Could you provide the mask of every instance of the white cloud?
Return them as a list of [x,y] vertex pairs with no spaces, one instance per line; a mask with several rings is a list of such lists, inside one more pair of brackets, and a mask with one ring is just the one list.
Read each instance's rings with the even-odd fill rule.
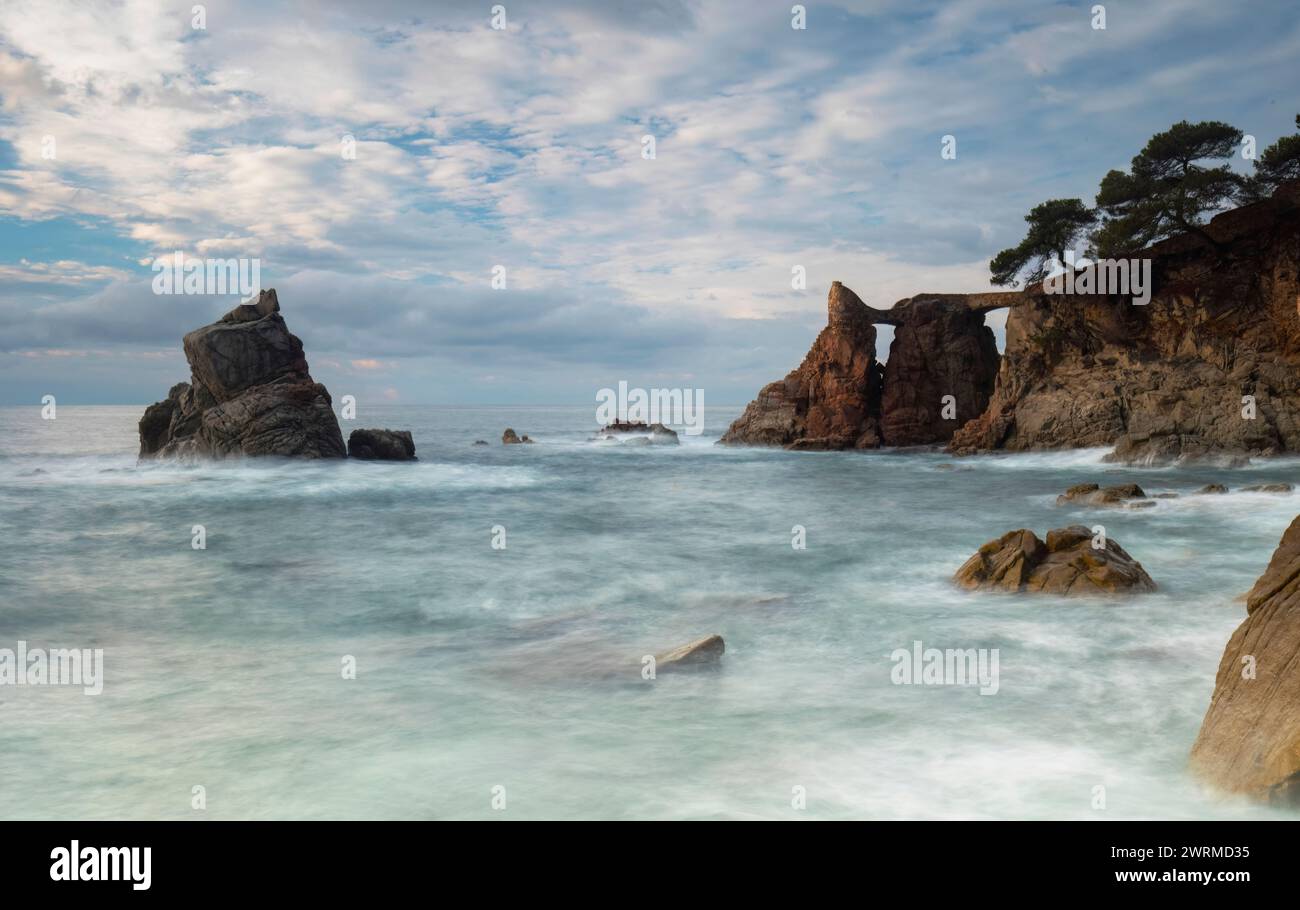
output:
[[[1108,30],[1093,32],[1087,7],[1009,0],[848,2],[810,6],[807,31],[790,29],[788,7],[729,0],[695,3],[512,3],[508,31],[491,30],[486,7],[379,0],[364,5],[210,2],[205,31],[191,30],[189,5],[131,0],[110,4],[13,1],[0,6],[0,135],[14,161],[0,170],[0,213],[30,222],[64,217],[113,233],[136,262],[180,248],[203,255],[261,257],[265,283],[337,290],[337,299],[362,300],[375,325],[362,350],[336,344],[337,362],[390,359],[419,327],[437,324],[446,343],[460,343],[448,318],[468,299],[483,307],[492,265],[507,265],[511,290],[547,300],[536,326],[544,333],[605,302],[681,324],[741,318],[817,324],[830,280],[843,280],[877,306],[920,291],[980,290],[987,286],[987,256],[1016,239],[1027,207],[1050,196],[1088,195],[1105,169],[1127,160],[1143,137],[1185,116],[1228,116],[1200,100],[1236,97],[1262,116],[1271,85],[1289,84],[1298,37],[1282,3],[1266,5],[1250,23],[1233,19],[1229,5],[1203,0],[1108,5]],[[66,267],[38,275],[48,284],[110,283],[102,297],[120,302],[135,286],[117,263],[94,265],[73,249],[32,258]],[[159,301],[146,299],[110,331],[157,343]],[[88,298],[40,311],[53,325],[105,331]],[[33,281],[31,266],[0,269],[0,283]],[[939,160],[940,136],[958,136],[958,160]],[[793,264],[809,269],[806,293],[788,287]],[[479,359],[493,337],[486,326],[469,334]],[[657,159],[642,159],[640,137],[656,135]],[[330,302],[286,303],[315,306],[322,325],[331,323]],[[356,137],[354,161],[339,154],[344,134]],[[43,136],[57,139],[57,158],[42,157]],[[1269,129],[1286,131],[1292,113],[1283,112]]]

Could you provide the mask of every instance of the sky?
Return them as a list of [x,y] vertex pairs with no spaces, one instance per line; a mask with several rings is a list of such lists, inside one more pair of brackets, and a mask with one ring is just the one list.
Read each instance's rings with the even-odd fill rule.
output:
[[[165,255],[259,260],[262,286],[276,288],[288,327],[303,340],[313,375],[338,398],[413,404],[590,404],[601,387],[703,388],[707,405],[740,404],[796,366],[824,323],[827,289],[837,279],[879,308],[916,293],[989,290],[988,259],[1023,236],[1023,214],[1048,197],[1092,198],[1105,171],[1124,167],[1152,134],[1179,120],[1225,119],[1265,145],[1294,130],[1300,82],[1300,16],[1293,0],[1128,0],[1105,3],[1104,30],[1090,1],[992,0],[805,3],[805,28],[792,28],[792,2],[504,1],[504,23],[489,2],[130,2],[2,1],[0,5],[0,405],[37,404],[50,393],[62,404],[148,404],[188,375],[180,338],[236,305],[238,296],[154,294],[152,262]],[[791,286],[796,266],[806,273],[806,288]]]

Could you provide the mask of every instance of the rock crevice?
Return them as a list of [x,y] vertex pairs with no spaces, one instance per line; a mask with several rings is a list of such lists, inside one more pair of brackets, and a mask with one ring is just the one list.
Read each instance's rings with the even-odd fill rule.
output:
[[[900,301],[887,311],[870,307],[841,282],[834,282],[828,296],[828,321],[802,363],[782,380],[767,385],[721,438],[721,443],[779,446],[795,449],[875,448],[884,445],[911,445],[946,442],[963,422],[981,414],[992,391],[999,358],[992,333],[984,324],[983,311],[968,304],[964,295],[922,295]],[[894,325],[895,336],[886,365],[876,360],[876,324]]]

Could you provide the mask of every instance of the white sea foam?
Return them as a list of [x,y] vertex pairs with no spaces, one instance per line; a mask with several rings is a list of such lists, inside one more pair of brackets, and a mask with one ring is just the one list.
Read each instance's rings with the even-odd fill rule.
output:
[[[60,409],[57,427],[30,427],[24,414],[0,413],[0,526],[21,529],[0,548],[0,638],[103,647],[108,671],[98,700],[54,690],[1,694],[0,752],[11,758],[0,817],[191,817],[185,794],[198,781],[214,794],[207,817],[492,817],[489,788],[507,787],[510,817],[1138,818],[1271,815],[1269,811],[1207,795],[1186,774],[1186,756],[1208,702],[1222,646],[1245,613],[1240,602],[1300,506],[1300,494],[1190,495],[1205,483],[1295,482],[1300,461],[1279,460],[1232,471],[1201,467],[1146,471],[1103,464],[1098,450],[953,459],[940,453],[803,453],[723,447],[685,436],[680,446],[608,448],[588,444],[590,409],[394,409],[366,419],[415,432],[417,464],[258,462],[137,464],[132,450],[138,409]],[[951,575],[983,542],[1014,528],[1047,529],[1098,522],[1147,568],[1161,589],[1143,598],[1097,601],[968,594],[951,585]],[[889,653],[918,639],[939,648],[998,648],[1000,691],[891,685]],[[727,643],[718,672],[640,678],[640,659],[716,631]],[[1055,506],[1055,495],[1083,480],[1183,493],[1144,510]],[[472,446],[508,425],[539,440],[535,446]],[[90,739],[98,744],[95,764],[64,745]],[[205,525],[206,550],[191,548],[192,525]],[[357,679],[340,677],[343,656],[356,658]],[[793,525],[806,529],[806,550],[791,547]],[[1094,786],[1106,787],[1106,810],[1092,808]],[[490,546],[496,525],[506,529],[506,548]]]

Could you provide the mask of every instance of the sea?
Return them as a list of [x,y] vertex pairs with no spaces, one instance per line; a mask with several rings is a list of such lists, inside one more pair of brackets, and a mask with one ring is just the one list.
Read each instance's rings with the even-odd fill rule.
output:
[[[102,692],[75,685],[0,685],[0,817],[10,819],[1162,819],[1297,817],[1207,791],[1186,769],[1226,640],[1245,615],[1243,599],[1300,507],[1300,495],[1239,492],[1244,484],[1300,481],[1300,461],[1262,459],[1247,467],[1138,469],[1106,465],[1099,449],[954,458],[937,451],[801,453],[713,444],[741,408],[708,407],[702,432],[670,447],[593,442],[594,407],[374,407],[342,426],[411,429],[419,462],[243,460],[189,464],[137,462],[139,407],[59,405],[52,421],[37,407],[0,408],[0,648],[100,650]],[[1157,581],[1157,593],[1100,600],[970,592],[953,587],[951,576],[983,543],[1013,529],[1047,530],[1073,524],[1104,527]],[[953,679],[899,681],[898,667],[922,648],[996,654],[996,687]],[[1142,510],[1055,505],[1061,491],[1079,482],[1138,483],[1149,493],[1181,493]],[[725,654],[710,667],[677,669],[647,659],[713,633],[724,637]],[[505,427],[534,438],[534,445],[501,445]],[[1206,483],[1226,483],[1228,495],[1192,495]]]

